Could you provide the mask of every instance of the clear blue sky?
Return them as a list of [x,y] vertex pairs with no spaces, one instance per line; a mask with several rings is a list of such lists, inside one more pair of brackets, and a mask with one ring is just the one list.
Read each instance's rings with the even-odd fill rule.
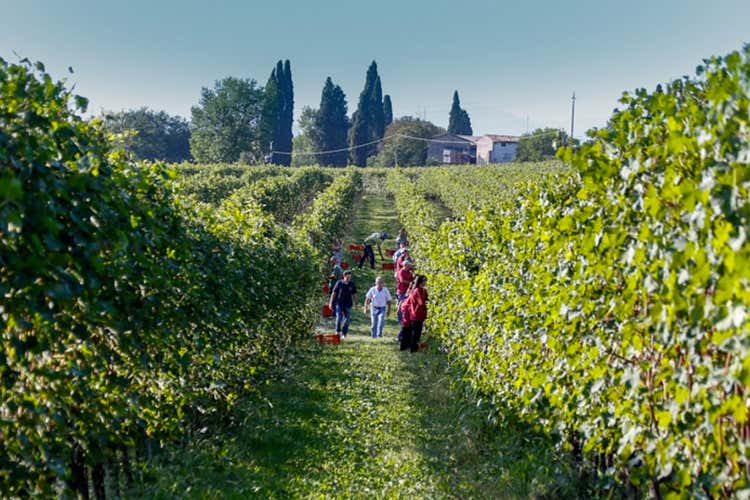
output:
[[[622,92],[692,74],[703,57],[724,54],[750,41],[750,0],[584,0],[471,1],[415,0],[320,0],[168,1],[0,0],[0,56],[10,61],[18,60],[12,53],[44,62],[53,76],[75,82],[77,92],[90,98],[90,111],[118,110],[145,106],[190,118],[190,107],[197,103],[201,89],[226,76],[251,77],[264,84],[277,59],[291,59],[295,90],[295,120],[304,104],[317,107],[325,78],[330,75],[347,93],[350,113],[354,110],[370,60],[377,59],[385,93],[392,95],[395,116],[424,114],[437,125],[446,126],[453,89],[459,89],[463,107],[469,112],[475,133],[524,133],[526,125],[570,128],[570,95],[576,91],[576,137],[590,127],[604,125]],[[66,67],[72,66],[76,73],[68,76]]]

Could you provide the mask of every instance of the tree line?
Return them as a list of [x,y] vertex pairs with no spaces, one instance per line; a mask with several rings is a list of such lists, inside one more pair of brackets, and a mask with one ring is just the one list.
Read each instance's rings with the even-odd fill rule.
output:
[[[293,135],[294,111],[294,88],[290,61],[278,60],[265,85],[261,87],[255,79],[228,77],[215,82],[213,87],[202,88],[198,104],[192,107],[190,121],[146,108],[117,112],[104,112],[101,117],[103,124],[120,146],[138,159],[177,162],[193,160],[202,163],[226,163],[294,165],[367,166],[426,165],[427,142],[403,137],[431,138],[447,131],[428,121],[406,116],[394,120],[391,95],[383,94],[383,88],[376,61],[370,64],[356,107],[350,118],[346,94],[329,76],[324,83],[319,108],[304,107],[298,121],[301,134]],[[530,137],[520,141],[519,160],[537,161],[554,155],[553,139]],[[453,95],[447,132],[462,135],[473,135],[469,113],[461,107],[457,89]]]

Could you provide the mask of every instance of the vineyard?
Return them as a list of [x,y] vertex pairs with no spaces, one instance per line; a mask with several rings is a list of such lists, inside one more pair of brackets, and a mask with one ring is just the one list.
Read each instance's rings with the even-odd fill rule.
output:
[[[512,496],[746,496],[750,491],[750,425],[748,421],[750,268],[750,48],[706,61],[696,77],[677,80],[653,92],[627,93],[607,128],[592,132],[587,143],[558,151],[559,161],[505,165],[383,169],[137,163],[115,149],[97,122],[81,119],[87,102],[51,79],[42,66],[0,64],[0,277],[2,344],[0,351],[0,496],[94,495],[98,498],[156,494],[147,484],[162,484],[143,470],[172,474],[164,459],[200,449],[204,434],[264,428],[256,444],[276,432],[273,422],[294,422],[291,400],[315,392],[333,408],[345,397],[351,406],[382,405],[366,414],[347,407],[346,419],[370,419],[381,410],[388,425],[367,430],[352,423],[361,442],[348,442],[346,428],[315,421],[337,437],[278,478],[266,478],[246,493],[267,496],[355,495],[492,496],[511,489],[509,476],[525,483]],[[394,231],[406,226],[419,273],[427,275],[430,296],[426,335],[430,351],[406,362],[396,358],[397,345],[358,340],[367,330],[363,317],[354,321],[355,340],[342,346],[315,346],[313,332],[329,327],[320,314],[332,240],[360,243],[369,231]],[[379,442],[404,432],[413,448],[417,434],[438,449],[443,442],[399,421],[422,414],[421,427],[451,435],[452,423],[438,419],[442,406],[451,418],[482,422],[470,439],[487,468],[452,458],[428,460],[382,452]],[[328,454],[334,463],[378,458],[398,481],[374,480],[379,466],[347,467],[339,478],[317,477]],[[328,363],[353,378],[332,394],[317,384],[298,394],[280,380],[295,373],[310,385],[336,378]],[[432,387],[449,386],[455,416],[444,399],[400,397],[420,383],[420,373],[432,374]],[[536,461],[521,474],[498,455],[515,456],[511,446],[489,445],[502,435],[524,436],[517,448]],[[354,269],[361,296],[377,271]],[[402,394],[369,394],[368,386],[388,383]],[[269,386],[286,395],[268,415]],[[479,469],[470,480],[460,467]],[[236,415],[254,409],[239,425]]]

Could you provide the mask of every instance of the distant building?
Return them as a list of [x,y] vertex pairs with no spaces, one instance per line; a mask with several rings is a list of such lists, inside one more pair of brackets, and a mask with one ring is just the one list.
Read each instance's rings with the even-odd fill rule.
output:
[[428,146],[427,157],[427,164],[472,164],[476,163],[477,157],[477,142],[478,137],[473,136],[457,135],[447,133],[434,137]]
[[515,136],[487,134],[478,138],[475,142],[476,146],[476,164],[500,163],[511,162],[515,159],[520,138]]

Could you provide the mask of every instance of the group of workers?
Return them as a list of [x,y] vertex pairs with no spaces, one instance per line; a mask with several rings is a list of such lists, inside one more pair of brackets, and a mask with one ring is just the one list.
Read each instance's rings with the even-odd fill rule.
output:
[[[409,244],[406,231],[403,227],[397,235],[396,242],[398,248],[394,253],[396,289],[397,318],[401,326],[398,338],[401,351],[418,352],[426,313],[427,292],[425,276],[413,274],[414,264],[410,257],[408,248]],[[341,240],[335,240],[332,250],[331,261],[332,268],[329,285],[331,290],[329,306],[335,315],[335,332],[345,339],[348,333],[352,308],[356,302],[357,288],[352,279],[352,271],[341,269]],[[376,338],[382,337],[386,317],[390,316],[393,299],[382,277],[378,275],[374,285],[366,293],[362,312],[366,315],[369,309],[371,320],[371,337]],[[359,269],[368,259],[372,269],[375,269],[375,256],[373,247],[377,246],[381,259],[385,260],[382,253],[381,242],[389,238],[386,232],[377,232],[364,239],[364,249],[359,261]]]

